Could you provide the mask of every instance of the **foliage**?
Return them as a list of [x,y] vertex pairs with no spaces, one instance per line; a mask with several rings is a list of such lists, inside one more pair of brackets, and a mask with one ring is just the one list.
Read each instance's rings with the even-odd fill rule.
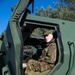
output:
[[44,9],[44,7],[39,8],[41,9],[36,9],[37,13],[36,11],[36,15],[41,16],[53,18],[63,19],[64,20],[75,21],[75,13],[74,15],[75,11],[75,0],[61,0],[58,2],[53,3],[55,7],[55,9],[54,9],[49,6],[48,5],[47,9]]
[[42,37],[43,33],[43,29],[41,28],[38,28],[34,29],[34,30],[31,35],[31,36],[38,37]]

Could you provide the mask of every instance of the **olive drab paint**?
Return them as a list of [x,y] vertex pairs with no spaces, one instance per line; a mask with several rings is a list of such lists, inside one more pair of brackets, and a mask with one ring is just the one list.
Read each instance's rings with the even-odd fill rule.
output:
[[13,7],[13,12],[8,23],[8,25],[6,29],[3,34],[0,35],[0,64],[1,62],[0,69],[0,75],[25,75],[23,74],[22,63],[22,56],[23,50],[22,52],[23,46],[23,39],[21,29],[21,27],[23,27],[27,25],[32,25],[43,26],[48,28],[49,27],[53,27],[56,31],[57,29],[57,35],[58,51],[58,60],[56,65],[55,66],[47,75],[75,75],[75,22],[67,21],[65,20],[55,19],[43,17],[31,15],[28,9],[26,8],[34,1],[32,0],[19,0],[17,5],[16,5],[14,9]]

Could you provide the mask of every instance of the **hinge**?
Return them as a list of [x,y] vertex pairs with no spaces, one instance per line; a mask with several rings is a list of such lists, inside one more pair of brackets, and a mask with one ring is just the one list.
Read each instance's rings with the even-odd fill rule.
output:
[[7,65],[3,67],[2,70],[2,75],[11,75],[8,65]]

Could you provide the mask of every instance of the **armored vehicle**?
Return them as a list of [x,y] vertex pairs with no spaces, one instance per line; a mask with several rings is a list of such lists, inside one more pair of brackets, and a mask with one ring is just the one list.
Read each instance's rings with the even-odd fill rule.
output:
[[[32,15],[30,13],[29,9],[27,7],[34,1],[32,0],[19,0],[17,5],[13,8],[13,12],[8,23],[8,25],[6,29],[0,36],[0,75],[25,75],[24,72],[23,65],[22,67],[23,62],[29,60],[30,58],[35,59],[37,60],[41,54],[42,53],[40,53],[44,45],[45,44],[41,44],[44,40],[42,33],[42,29],[46,29],[45,28],[54,30],[56,31],[54,35],[55,40],[57,45],[57,59],[55,65],[51,71],[47,74],[46,73],[45,75],[75,75],[75,34],[74,36],[75,32],[75,22],[68,21],[57,19],[55,19],[43,17]],[[34,46],[34,47],[33,53],[30,53],[33,55],[28,54],[28,56],[32,56],[29,58],[25,57],[24,59],[24,55],[25,55],[23,50],[26,45],[30,45]],[[44,75],[44,74],[42,74],[41,72],[41,75]]]

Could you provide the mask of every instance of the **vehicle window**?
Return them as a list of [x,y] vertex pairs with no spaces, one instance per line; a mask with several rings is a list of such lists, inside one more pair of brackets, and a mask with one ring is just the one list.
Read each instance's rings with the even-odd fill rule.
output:
[[[25,74],[28,75],[29,75],[30,72],[32,75],[34,75],[40,74],[41,75],[41,74],[45,75],[56,65],[57,61],[57,45],[56,38],[52,37],[56,34],[52,32],[56,31],[53,29],[46,28],[42,27],[34,27],[30,30],[29,31],[31,32],[24,32],[23,37],[26,38],[24,41],[23,54],[23,65],[22,63],[24,70]],[[50,33],[50,37],[49,38],[51,41],[47,43],[46,39],[44,38],[47,36],[47,38]],[[25,37],[24,36],[25,33]],[[46,35],[44,35],[45,33]],[[27,34],[27,38],[26,36]]]
[[31,35],[31,36],[42,37],[43,33],[43,28],[38,28],[34,29],[34,30]]

